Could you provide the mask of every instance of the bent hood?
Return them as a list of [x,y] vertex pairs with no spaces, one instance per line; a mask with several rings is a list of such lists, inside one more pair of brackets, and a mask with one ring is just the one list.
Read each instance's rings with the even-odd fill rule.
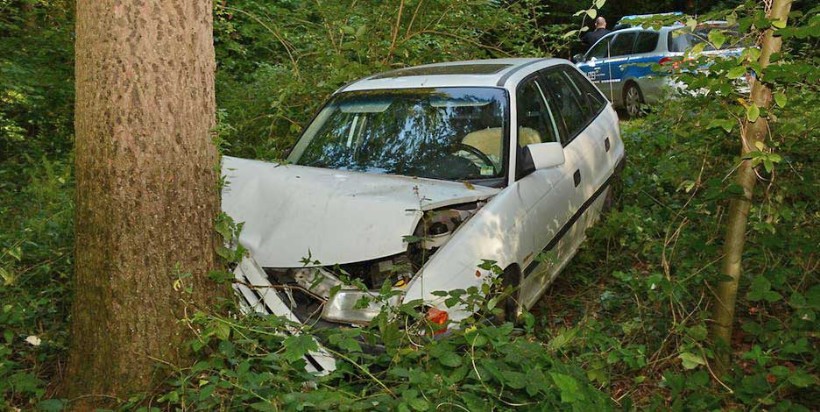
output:
[[255,259],[262,267],[303,267],[306,259],[311,260],[308,266],[342,264],[370,260],[400,253],[406,250],[407,244],[403,237],[412,234],[425,210],[486,199],[497,193],[498,189],[468,185],[461,183],[388,175],[379,175],[291,165],[284,165],[224,156],[222,173],[226,178],[226,184],[222,192],[222,209],[238,223],[245,222],[238,241],[249,250]]

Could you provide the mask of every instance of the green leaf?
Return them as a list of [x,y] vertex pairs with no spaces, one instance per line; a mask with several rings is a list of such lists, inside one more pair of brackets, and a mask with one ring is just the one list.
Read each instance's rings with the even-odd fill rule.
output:
[[228,340],[231,333],[231,329],[229,325],[225,323],[221,322],[216,322],[212,324],[212,332],[218,339],[223,340]]
[[284,355],[287,360],[292,361],[298,360],[310,352],[319,348],[315,340],[310,335],[295,335],[293,336],[288,336],[283,342],[285,349]]
[[562,38],[568,38],[576,36],[579,32],[579,30],[573,30],[566,32],[563,36],[562,34]]
[[798,369],[787,378],[789,382],[797,387],[801,388],[805,388],[812,385],[816,382],[816,377],[807,373],[807,372],[801,369]]
[[540,369],[536,369],[534,368],[527,371],[525,376],[526,382],[526,391],[530,396],[534,396],[540,392],[549,390],[549,385],[544,374]]
[[250,408],[257,411],[268,412],[278,411],[280,409],[271,402],[257,402],[250,405],[249,404]]
[[37,405],[37,409],[42,411],[51,412],[56,412],[64,410],[65,406],[65,400],[61,399],[50,399],[39,402]]
[[408,401],[412,409],[418,411],[425,411],[430,409],[430,406],[428,402],[422,398],[414,398]]
[[760,114],[760,110],[756,104],[753,103],[747,107],[746,117],[749,122],[754,122],[758,119]]
[[785,93],[781,91],[775,93],[774,98],[775,101],[778,107],[783,108],[786,106],[787,102],[787,97]]
[[771,21],[771,25],[776,28],[781,29],[785,28],[787,24],[787,22],[784,18],[784,20],[773,20]]
[[477,347],[481,347],[487,344],[489,340],[485,336],[480,333],[475,332],[465,334],[465,338],[468,343],[472,346]]
[[0,267],[0,278],[3,282],[3,286],[10,286],[16,283],[16,278],[13,274],[2,267]]
[[701,365],[705,365],[706,363],[702,356],[688,352],[684,352],[679,354],[678,358],[680,358],[682,362],[682,365],[685,369],[690,370],[696,368]]
[[593,8],[586,10],[586,14],[588,15],[590,19],[595,19],[597,15],[597,10]]
[[697,341],[702,341],[707,338],[708,332],[706,326],[702,324],[698,324],[687,329],[687,334],[693,339]]
[[779,365],[777,365],[771,368],[770,367],[770,372],[777,377],[781,377],[779,378],[785,377],[791,374],[791,372],[787,367]]
[[598,9],[600,9],[605,5],[606,1],[607,0],[596,0],[595,3],[595,7]]
[[441,354],[438,358],[442,365],[454,368],[460,366],[462,363],[462,358],[454,352],[450,351],[446,351]]
[[[765,291],[763,298],[768,302],[774,302],[779,301],[783,299],[782,295],[777,292],[773,291],[767,291],[766,293]],[[765,160],[764,163],[765,165]]]
[[573,402],[586,399],[576,379],[571,376],[555,372],[550,372],[550,375],[560,391],[561,401],[565,403],[573,403]]
[[686,25],[690,31],[694,31],[696,28],[698,23],[696,19],[692,18],[688,18],[686,24]]
[[730,79],[736,79],[741,77],[745,75],[747,71],[746,67],[744,66],[736,66],[728,71],[726,76]]
[[723,44],[725,43],[726,39],[725,35],[721,31],[717,30],[711,30],[708,34],[708,38],[710,42],[714,45],[715,49],[720,49]]
[[769,173],[773,170],[774,166],[773,162],[768,158],[764,158],[763,162],[765,170]]
[[747,297],[751,301],[768,300],[768,295],[771,290],[771,284],[768,279],[763,276],[755,276],[752,280]]
[[503,383],[510,387],[514,389],[521,389],[525,387],[527,383],[527,379],[526,379],[524,374],[520,372],[506,370],[501,372],[504,379]]
[[701,42],[694,45],[689,51],[690,54],[694,54],[696,55],[702,53],[707,45],[705,42]]
[[573,341],[578,333],[578,328],[573,328],[561,331],[553,338],[548,342],[548,347],[551,351],[555,351],[559,350],[563,348]]
[[733,128],[737,121],[730,119],[713,119],[706,128],[710,128],[709,129],[718,127],[723,129],[725,132],[730,133],[733,129]]

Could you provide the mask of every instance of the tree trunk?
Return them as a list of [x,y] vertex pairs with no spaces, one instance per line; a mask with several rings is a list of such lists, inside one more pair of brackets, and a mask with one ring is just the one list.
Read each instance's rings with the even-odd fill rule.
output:
[[125,399],[132,393],[146,391],[164,374],[157,364],[185,367],[190,357],[184,343],[191,335],[181,319],[195,308],[214,304],[226,289],[208,281],[206,275],[215,265],[213,221],[219,210],[218,179],[218,155],[210,132],[215,124],[214,70],[215,64],[212,34],[212,0],[78,0],[76,6],[76,201],[75,298],[71,314],[71,345],[63,390],[76,409],[88,409]]
[[[726,374],[730,367],[730,345],[734,320],[735,306],[739,280],[742,273],[742,254],[744,248],[748,214],[751,206],[756,178],[756,174],[749,160],[743,160],[737,171],[736,183],[743,188],[743,195],[731,201],[723,249],[722,274],[732,279],[718,283],[713,310],[711,333],[716,355],[716,373],[721,376]],[[769,131],[769,126],[766,118],[762,116],[753,122],[745,121],[741,134],[741,157],[756,150],[756,142],[765,141]],[[761,54],[758,60],[763,73],[769,64],[771,55],[780,51],[782,39],[774,35],[774,30],[771,28],[766,31],[761,44]],[[751,102],[762,108],[769,108],[772,100],[772,93],[770,88],[759,79],[752,85]],[[768,18],[785,21],[791,7],[791,0],[774,0]]]

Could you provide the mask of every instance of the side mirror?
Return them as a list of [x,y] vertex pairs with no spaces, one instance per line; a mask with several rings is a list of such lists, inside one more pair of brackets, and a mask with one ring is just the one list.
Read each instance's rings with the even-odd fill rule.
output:
[[579,53],[574,55],[571,60],[574,63],[579,63],[584,61],[584,55]]
[[545,143],[531,144],[526,146],[521,150],[518,163],[516,178],[519,179],[537,170],[549,168],[561,165],[565,162],[563,147],[560,142],[549,142]]
[[544,169],[562,165],[565,161],[563,146],[560,142],[550,142],[546,143],[542,143],[529,145],[525,148],[529,151],[534,166],[536,170]]

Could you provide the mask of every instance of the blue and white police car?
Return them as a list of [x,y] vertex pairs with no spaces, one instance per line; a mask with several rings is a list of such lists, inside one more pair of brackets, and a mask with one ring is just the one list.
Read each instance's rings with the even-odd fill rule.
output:
[[[629,117],[640,115],[642,104],[652,104],[675,90],[675,80],[666,73],[653,70],[653,64],[671,65],[680,60],[686,51],[699,43],[707,42],[708,31],[722,26],[714,22],[691,31],[682,24],[662,27],[658,29],[635,27],[617,30],[604,36],[584,54],[576,55],[573,59],[579,69],[603,92],[616,108],[622,108]],[[743,47],[735,43],[727,43],[717,50],[707,44],[703,53],[720,55],[725,57],[739,54]],[[730,30],[724,25],[722,29]]]

